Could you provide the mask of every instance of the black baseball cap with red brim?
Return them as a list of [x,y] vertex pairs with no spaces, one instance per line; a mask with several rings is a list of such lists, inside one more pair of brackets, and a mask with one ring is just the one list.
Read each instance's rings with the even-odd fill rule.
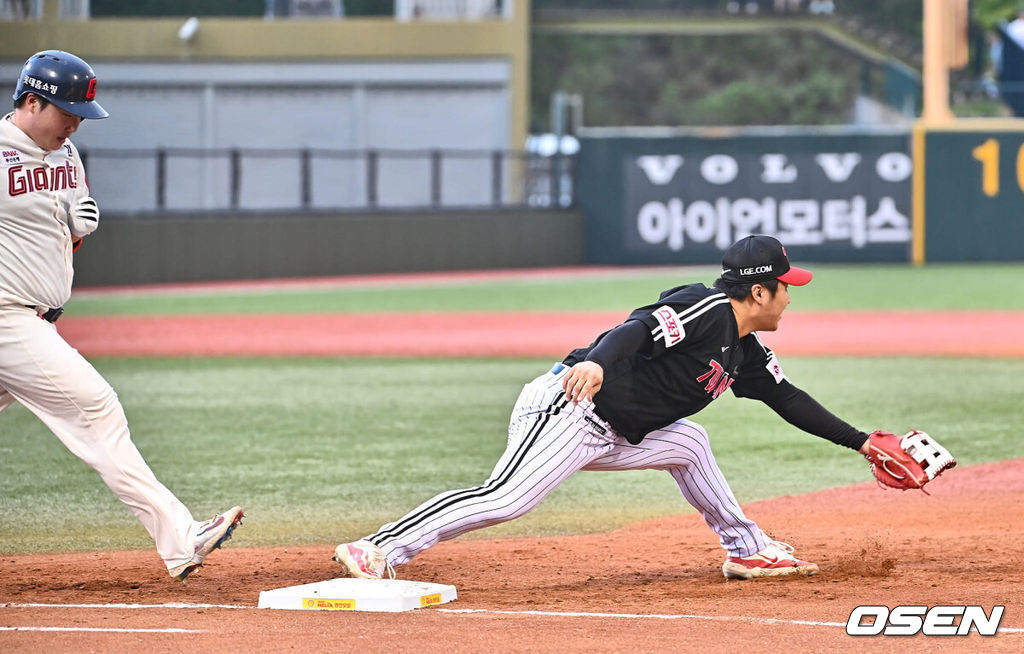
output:
[[721,275],[724,280],[736,283],[757,283],[775,279],[790,285],[801,286],[810,282],[813,276],[812,272],[791,265],[784,247],[777,239],[766,235],[751,235],[736,242],[725,251],[722,262],[723,270]]

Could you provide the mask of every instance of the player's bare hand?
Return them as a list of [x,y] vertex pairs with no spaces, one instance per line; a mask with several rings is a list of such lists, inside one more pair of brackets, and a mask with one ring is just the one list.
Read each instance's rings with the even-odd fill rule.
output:
[[581,400],[592,401],[594,396],[601,388],[603,384],[603,368],[598,364],[592,361],[584,361],[575,364],[563,378],[563,388],[568,398],[572,400],[574,404],[578,404]]

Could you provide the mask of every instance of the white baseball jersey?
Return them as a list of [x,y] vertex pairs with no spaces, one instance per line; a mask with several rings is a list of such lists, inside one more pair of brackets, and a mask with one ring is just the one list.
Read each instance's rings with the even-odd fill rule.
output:
[[69,140],[57,151],[46,152],[11,121],[11,113],[0,120],[0,199],[0,304],[11,303],[49,308],[61,307],[70,298],[73,274],[72,257],[72,237],[68,225],[69,210],[79,199],[89,194],[84,168],[76,148]]

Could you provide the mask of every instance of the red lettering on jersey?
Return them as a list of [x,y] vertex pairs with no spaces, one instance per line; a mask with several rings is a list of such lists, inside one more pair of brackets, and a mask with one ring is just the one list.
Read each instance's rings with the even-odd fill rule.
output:
[[93,100],[96,93],[96,89],[97,79],[93,78],[89,82],[85,96],[85,100]]
[[60,166],[53,169],[52,176],[50,184],[50,188],[55,189],[59,189],[68,188],[69,183],[67,167]]
[[32,170],[32,180],[35,187],[31,190],[44,190],[49,188],[49,176],[47,170],[40,167]]
[[78,169],[69,161],[65,161],[64,167],[67,172],[67,187],[73,188],[77,188],[78,185],[77,180],[77,175]]
[[729,388],[732,384],[734,380],[727,375],[725,375],[721,382],[715,390],[713,394],[713,398],[716,399]]
[[14,196],[25,194],[28,190],[26,180],[26,176],[20,174],[24,166],[20,165],[9,167],[8,176],[9,195]]
[[657,312],[663,319],[667,334],[669,337],[674,338],[678,336],[679,332],[679,327],[676,319],[676,315],[670,309],[662,307]]
[[710,378],[710,380],[705,388],[706,392],[711,392],[719,382],[719,381],[724,373],[724,369],[721,364],[714,360],[709,361],[711,369],[706,373],[697,378],[697,382],[702,382]]
[[709,380],[704,390],[716,399],[730,387],[734,380],[724,370],[724,366],[713,359],[709,362],[710,370],[697,378],[697,382],[703,382]]
[[63,165],[48,169],[39,167],[26,171],[22,165],[11,166],[8,170],[8,187],[10,196],[16,196],[30,192],[45,190],[59,190],[78,187],[78,169],[69,161],[65,161]]

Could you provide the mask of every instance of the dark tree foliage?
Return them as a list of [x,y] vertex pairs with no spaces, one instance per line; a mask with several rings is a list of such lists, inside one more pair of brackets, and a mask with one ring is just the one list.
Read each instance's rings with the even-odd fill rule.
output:
[[128,2],[121,0],[90,0],[90,13],[95,17],[158,16],[262,16],[266,10],[265,0],[220,0],[213,2],[206,0],[135,0]]
[[[192,16],[236,16],[240,17],[263,16],[267,11],[267,0],[133,0],[129,2],[122,0],[90,0],[91,13],[93,17]],[[394,0],[344,0],[343,4],[346,16],[367,15],[394,15]],[[287,4],[287,0],[271,0],[271,7],[277,14],[284,15]]]
[[[581,11],[592,10],[598,11],[607,10],[646,12],[657,11],[669,11],[687,14],[728,13],[729,0],[531,0],[531,6],[536,12],[567,10]],[[858,19],[866,23],[903,33],[919,35],[922,12],[922,0],[838,0],[835,4],[836,15]],[[775,10],[775,0],[754,0],[758,6],[758,15],[772,15]],[[747,15],[745,8],[752,0],[741,0],[732,3],[744,7],[740,14]],[[974,0],[981,3],[1013,2],[1015,0]],[[809,0],[804,0],[801,5],[806,9]]]
[[536,35],[532,38],[531,67],[532,85],[531,132],[550,130],[549,107],[551,92],[560,91],[583,95],[585,126],[838,124],[848,122],[851,105],[860,83],[861,65],[806,32],[773,35],[715,36],[650,36]]

